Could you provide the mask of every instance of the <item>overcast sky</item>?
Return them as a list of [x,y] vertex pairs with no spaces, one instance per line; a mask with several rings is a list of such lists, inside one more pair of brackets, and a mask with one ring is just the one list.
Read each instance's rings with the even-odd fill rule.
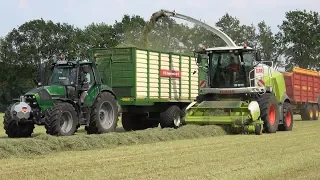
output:
[[194,18],[204,20],[211,25],[227,12],[234,16],[238,17],[243,24],[256,24],[260,21],[264,20],[272,27],[273,31],[277,31],[277,25],[281,24],[286,11],[299,9],[300,10],[306,9],[320,12],[320,0],[156,0],[68,0],[2,0],[0,7],[0,20],[2,24],[0,27],[0,36],[4,36],[12,29],[17,27],[25,22],[35,19],[42,18],[45,20],[51,20],[55,22],[65,22],[82,28],[87,25],[93,22],[104,22],[112,25],[117,19],[119,22],[124,14],[135,15],[139,15],[145,18],[148,21],[152,13],[161,9],[175,10],[180,13],[190,16]]

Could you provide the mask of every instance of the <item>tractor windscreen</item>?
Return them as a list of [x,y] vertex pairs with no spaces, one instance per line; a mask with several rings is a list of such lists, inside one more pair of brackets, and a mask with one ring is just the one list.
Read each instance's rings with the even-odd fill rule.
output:
[[210,73],[211,87],[214,88],[229,88],[246,87],[246,77],[248,77],[249,73],[253,66],[253,54],[249,52],[242,53],[242,58],[240,55],[236,55],[233,53],[228,52],[224,53],[214,53],[210,55],[209,65]]
[[51,78],[49,84],[52,85],[66,85],[64,86],[71,85],[75,85],[76,83],[77,78],[76,77],[76,68],[72,66],[58,66],[54,67]]

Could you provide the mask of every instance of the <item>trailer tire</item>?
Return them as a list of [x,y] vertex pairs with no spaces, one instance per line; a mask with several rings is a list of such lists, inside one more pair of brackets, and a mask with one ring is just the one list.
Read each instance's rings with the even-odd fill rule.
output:
[[[111,132],[115,131],[117,125],[118,119],[118,107],[119,107],[115,98],[111,93],[107,92],[101,92],[97,97],[91,108],[90,121],[89,125],[86,130],[88,134],[99,134]],[[110,121],[111,123],[108,122]]]
[[314,115],[313,110],[313,106],[310,104],[306,104],[301,110],[301,119],[304,120],[313,120],[313,113]]
[[34,129],[35,128],[34,123],[20,123],[15,120],[11,117],[10,108],[9,108],[5,111],[5,115],[3,117],[4,121],[3,121],[5,133],[7,134],[9,138],[22,138],[31,137],[32,134]]
[[160,124],[161,128],[178,128],[180,126],[181,122],[181,109],[176,105],[172,105],[174,106],[171,106],[164,112],[160,114]]
[[[79,121],[76,110],[75,109],[70,103],[57,103],[59,104],[55,104],[45,112],[45,123],[46,133],[50,135],[57,136],[70,136],[74,134],[76,132]],[[66,121],[66,128],[65,130],[61,127],[63,127],[65,123]],[[61,124],[62,119],[63,120],[64,120],[63,124]]]
[[319,109],[318,105],[314,104],[313,107],[313,120],[318,120],[319,118]]
[[278,103],[275,96],[273,94],[269,93],[266,93],[258,97],[258,103],[260,108],[261,114],[260,116],[264,123],[264,131],[267,133],[274,133],[278,130],[279,120],[280,114],[278,106]]
[[293,110],[292,112],[291,104],[287,102],[284,102],[283,107],[283,124],[280,124],[279,126],[279,130],[284,131],[291,131],[293,127]]

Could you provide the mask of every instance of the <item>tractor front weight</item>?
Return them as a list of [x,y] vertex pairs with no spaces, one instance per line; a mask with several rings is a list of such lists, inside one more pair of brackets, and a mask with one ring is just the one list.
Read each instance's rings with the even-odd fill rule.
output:
[[196,104],[187,110],[185,120],[185,124],[210,125],[226,125],[230,126],[233,133],[242,133],[249,134],[254,133],[260,135],[262,132],[263,122],[260,118],[260,109],[258,103],[255,101],[250,102],[242,101],[205,101]]

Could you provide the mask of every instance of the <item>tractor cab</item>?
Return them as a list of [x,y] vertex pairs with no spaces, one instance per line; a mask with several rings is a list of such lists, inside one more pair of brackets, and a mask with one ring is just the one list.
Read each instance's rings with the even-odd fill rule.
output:
[[231,47],[219,47],[204,49],[198,53],[197,63],[200,67],[205,64],[206,76],[207,77],[206,84],[206,88],[202,88],[200,91],[210,93],[222,94],[225,92],[230,92],[227,94],[242,93],[246,93],[247,91],[251,91],[250,87],[254,88],[255,85],[254,80],[256,76],[254,69],[257,68],[256,62],[261,62],[260,53],[249,47],[245,46]]
[[66,98],[71,99],[76,99],[80,98],[82,104],[87,93],[91,86],[93,86],[95,82],[94,74],[94,70],[93,63],[88,61],[67,61],[60,58],[57,62],[52,65],[52,74],[49,81],[49,86],[64,86],[66,89],[67,93]]

